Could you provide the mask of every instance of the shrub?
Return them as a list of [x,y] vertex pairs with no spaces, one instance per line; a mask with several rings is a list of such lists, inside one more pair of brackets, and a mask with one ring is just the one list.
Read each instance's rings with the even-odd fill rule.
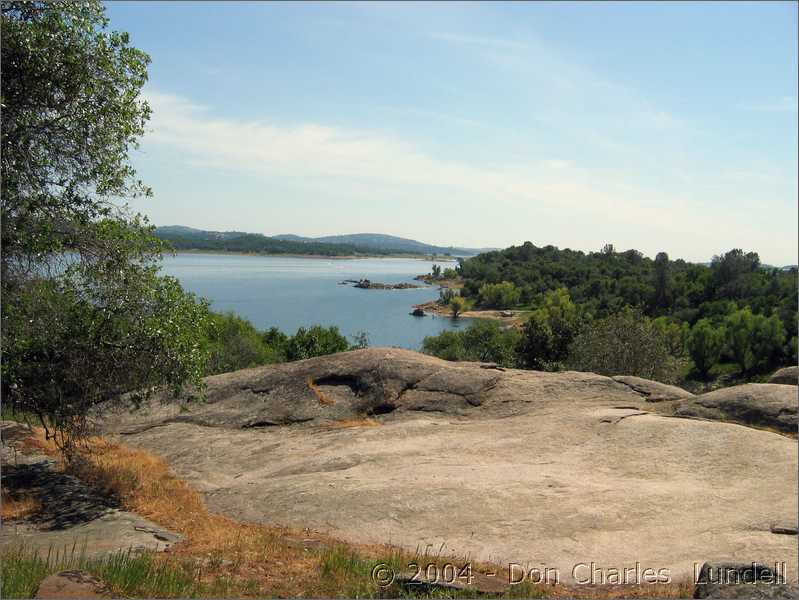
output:
[[496,284],[487,283],[481,286],[478,293],[478,301],[481,307],[501,309],[515,306],[519,303],[521,294],[512,282],[504,281]]
[[723,327],[715,328],[709,319],[701,319],[691,329],[687,339],[688,351],[697,371],[702,377],[706,378],[711,368],[718,362],[725,343],[725,332]]
[[752,336],[754,328],[754,318],[750,309],[747,307],[729,314],[724,321],[725,327],[727,348],[741,372],[748,372],[754,364],[754,357],[752,353]]
[[517,349],[520,339],[520,333],[513,328],[505,329],[495,320],[479,319],[472,322],[467,329],[460,331],[446,331],[436,336],[429,336],[424,339],[422,348],[425,353],[450,361],[463,361],[492,362],[505,367],[517,367]]
[[294,336],[289,339],[286,348],[286,358],[290,361],[300,360],[349,350],[349,343],[336,326],[326,328],[319,325],[315,325],[306,330],[303,326],[299,328]]
[[542,306],[533,312],[524,327],[519,352],[521,363],[526,367],[539,370],[557,370],[568,355],[569,346],[583,325],[583,319],[577,308],[571,300],[566,289],[561,288],[547,292],[544,297]]
[[751,344],[754,366],[764,370],[769,368],[778,363],[786,337],[783,323],[776,314],[768,318],[763,315],[754,315],[751,339]]
[[669,353],[667,342],[660,330],[638,310],[627,308],[618,313],[593,323],[577,336],[570,349],[568,363],[571,368],[610,376],[615,375],[632,375],[669,383],[676,380],[678,364],[675,358]]
[[212,315],[209,337],[210,345],[210,351],[206,371],[207,375],[227,372],[281,361],[281,353],[268,345],[263,335],[253,326],[251,322],[231,312],[225,314],[216,313]]
[[453,318],[457,318],[464,310],[466,306],[466,302],[464,298],[458,295],[454,295],[449,301],[449,305]]

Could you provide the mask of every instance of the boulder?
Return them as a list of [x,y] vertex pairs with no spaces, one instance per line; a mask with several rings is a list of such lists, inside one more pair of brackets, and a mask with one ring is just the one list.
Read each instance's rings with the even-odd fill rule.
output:
[[411,312],[412,316],[418,317],[422,317],[426,316],[426,314],[422,308],[418,307],[417,307]]
[[773,384],[744,384],[718,390],[680,401],[674,410],[675,416],[694,417],[734,422],[749,426],[766,427],[785,432],[797,432],[797,388],[792,386]]
[[656,402],[672,400],[677,400],[695,397],[693,394],[679,387],[634,376],[614,376],[613,379],[618,382],[626,385],[636,392],[644,396],[647,401],[652,402]]
[[111,594],[107,587],[97,578],[83,571],[69,570],[71,571],[63,571],[45,578],[40,585],[35,596],[38,599],[48,599],[53,600],[111,598]]
[[777,563],[768,565],[756,562],[746,563],[722,562],[717,563],[705,562],[701,568],[696,581],[693,597],[699,599],[705,598],[722,599],[742,599],[746,598],[765,599],[781,599],[796,598],[798,589],[796,585],[789,585],[783,570],[785,565]]
[[769,378],[768,383],[774,384],[797,385],[799,384],[799,366],[791,366],[782,368],[777,371]]

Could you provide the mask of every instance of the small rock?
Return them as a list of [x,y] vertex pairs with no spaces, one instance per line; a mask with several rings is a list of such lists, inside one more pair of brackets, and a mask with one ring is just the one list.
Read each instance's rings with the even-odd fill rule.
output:
[[35,598],[59,600],[64,599],[80,599],[111,598],[112,596],[108,588],[98,579],[89,574],[82,571],[63,571],[46,577],[39,586]]
[[149,533],[154,536],[158,540],[172,544],[180,542],[183,538],[178,534],[172,533],[165,530],[148,525],[139,523],[141,524],[134,525],[134,530]]
[[422,308],[416,307],[411,314],[416,317],[422,317],[427,316]]

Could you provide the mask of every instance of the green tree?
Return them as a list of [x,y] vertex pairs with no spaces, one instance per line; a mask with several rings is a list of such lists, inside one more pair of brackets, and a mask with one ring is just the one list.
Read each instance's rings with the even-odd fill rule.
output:
[[703,378],[707,378],[709,371],[718,361],[724,348],[726,335],[723,327],[715,327],[709,319],[700,319],[691,329],[687,339],[687,346],[689,354],[697,370]]
[[643,315],[640,311],[628,308],[618,313],[594,322],[576,337],[570,349],[568,365],[577,370],[588,371],[605,375],[632,375],[669,383],[676,379],[678,365],[674,357],[669,354],[667,343],[659,329],[653,325],[651,320]]
[[500,283],[490,284],[485,284],[480,287],[478,297],[479,304],[485,308],[495,308],[497,309],[510,308],[517,305],[520,299],[520,292],[512,282],[504,281]]
[[653,325],[660,331],[666,341],[669,353],[676,357],[684,356],[686,350],[687,339],[690,331],[689,323],[681,322],[672,317],[661,316],[652,321]]
[[281,361],[281,354],[265,342],[264,336],[247,320],[232,313],[216,314],[211,315],[211,326],[209,332],[210,349],[206,371],[207,375],[222,373]]
[[464,331],[446,331],[436,336],[429,336],[424,339],[422,346],[424,352],[445,360],[460,361],[492,362],[505,367],[516,367],[516,350],[520,337],[519,332],[512,328],[502,328],[496,320],[479,319],[474,321]]
[[424,338],[422,345],[422,351],[426,353],[448,361],[458,361],[467,360],[461,332],[455,331],[444,331],[436,336],[428,336]]
[[750,308],[747,307],[736,311],[727,316],[724,321],[725,326],[727,347],[733,359],[738,366],[741,372],[746,373],[751,369],[754,363],[754,356],[752,352],[752,337],[755,325],[755,321]]
[[136,392],[126,398],[140,399],[156,386],[166,385],[175,390],[187,383],[199,384],[206,362],[208,305],[183,291],[176,280],[157,276],[157,262],[164,248],[145,221],[124,208],[124,199],[149,195],[149,189],[136,178],[127,154],[136,147],[151,111],[139,95],[147,76],[148,55],[130,46],[126,33],[108,32],[103,5],[97,1],[78,2],[2,2],[2,196],[0,208],[2,227],[2,389],[4,401],[23,411],[36,414],[68,456],[86,429],[86,413],[99,402],[120,399],[123,392]]
[[288,341],[286,348],[286,356],[289,361],[300,360],[349,350],[349,343],[336,326],[326,327],[315,325],[307,329],[301,327]]
[[278,363],[287,360],[287,348],[289,341],[289,336],[288,336],[276,327],[271,327],[269,330],[262,332],[261,336],[265,345],[268,346],[275,355]]
[[432,266],[432,270],[431,272],[433,279],[440,279],[442,270],[440,265],[435,264]]
[[782,322],[776,314],[768,318],[763,315],[755,315],[753,319],[753,325],[751,337],[751,346],[754,364],[760,369],[766,369],[778,364],[782,349],[786,339],[785,330]]
[[453,295],[449,300],[448,304],[453,318],[457,318],[464,310],[466,306],[466,302],[464,298],[459,295]]
[[542,306],[534,311],[524,326],[519,351],[521,364],[529,368],[540,370],[557,370],[568,355],[570,345],[583,325],[583,319],[576,305],[572,302],[568,292],[565,288],[553,289],[544,294]]
[[660,310],[668,308],[671,302],[670,260],[667,253],[663,252],[659,252],[656,256],[654,263],[654,294],[652,302],[654,310]]

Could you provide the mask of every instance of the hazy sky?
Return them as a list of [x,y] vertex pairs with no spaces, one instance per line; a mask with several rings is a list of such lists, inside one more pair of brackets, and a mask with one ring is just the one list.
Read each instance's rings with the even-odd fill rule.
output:
[[525,242],[596,251],[605,243],[699,261],[736,246],[758,251],[764,263],[792,264],[797,262],[797,3],[660,3],[367,4],[130,2],[107,5],[113,29],[130,31],[132,43],[151,54],[150,80],[145,89],[154,117],[134,161],[156,198],[134,205],[158,225],[181,224],[207,229],[315,235],[364,232],[388,233],[446,245],[503,246]]

